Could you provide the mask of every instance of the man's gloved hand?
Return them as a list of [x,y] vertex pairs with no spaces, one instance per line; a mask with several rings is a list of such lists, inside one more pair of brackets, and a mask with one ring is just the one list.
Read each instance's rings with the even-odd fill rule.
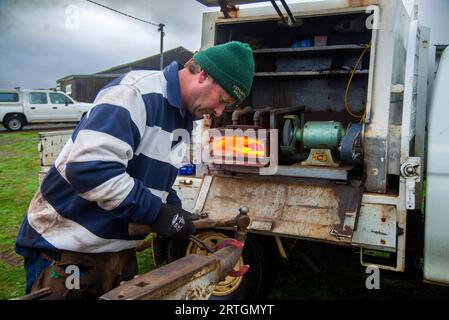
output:
[[158,217],[155,221],[151,226],[152,230],[158,234],[163,237],[177,239],[185,239],[196,232],[196,228],[192,222],[195,218],[195,216],[179,207],[173,205],[167,204],[162,204]]

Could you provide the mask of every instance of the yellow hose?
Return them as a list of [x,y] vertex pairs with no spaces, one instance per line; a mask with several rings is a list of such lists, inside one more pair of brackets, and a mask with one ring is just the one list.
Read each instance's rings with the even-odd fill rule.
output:
[[362,115],[360,115],[354,114],[351,110],[348,101],[348,97],[349,91],[353,78],[358,67],[367,51],[371,48],[371,41],[366,47],[360,56],[352,71],[346,88],[344,100],[346,110],[348,114],[357,119],[360,119],[360,123],[364,123],[366,116],[366,106],[364,112]]

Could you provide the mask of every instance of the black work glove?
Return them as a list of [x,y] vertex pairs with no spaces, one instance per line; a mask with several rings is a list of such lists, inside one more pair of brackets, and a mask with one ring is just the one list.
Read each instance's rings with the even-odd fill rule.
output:
[[179,207],[173,205],[167,204],[162,204],[159,214],[155,221],[151,226],[153,231],[157,233],[161,236],[165,238],[179,239],[183,239],[188,238],[192,234],[196,233],[196,228],[192,222],[195,218],[195,216]]

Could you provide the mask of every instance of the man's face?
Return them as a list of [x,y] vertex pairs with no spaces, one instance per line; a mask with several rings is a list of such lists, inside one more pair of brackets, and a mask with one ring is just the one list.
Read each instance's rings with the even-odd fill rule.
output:
[[188,111],[193,115],[195,119],[202,119],[204,115],[210,115],[212,114],[216,117],[220,117],[223,111],[226,106],[235,103],[235,99],[230,96],[221,86],[213,81],[211,77],[205,75],[203,71],[199,75],[198,81],[195,84],[195,89],[189,100],[187,107]]

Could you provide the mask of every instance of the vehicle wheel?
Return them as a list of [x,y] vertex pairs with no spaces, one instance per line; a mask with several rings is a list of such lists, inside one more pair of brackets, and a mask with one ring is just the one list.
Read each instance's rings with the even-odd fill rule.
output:
[[[270,277],[269,272],[269,261],[267,252],[265,252],[263,247],[256,236],[248,235],[242,256],[233,269],[237,270],[245,264],[251,265],[248,271],[243,277],[237,277],[227,276],[224,281],[217,284],[210,298],[212,300],[252,300],[265,298],[271,282],[274,277]],[[208,255],[211,254],[189,241],[170,241],[167,248],[167,252],[168,262],[171,262],[189,254]],[[228,234],[223,231],[212,230],[201,231],[195,235],[213,248],[224,239],[232,237],[232,233]]]
[[9,115],[11,116],[7,116],[3,123],[6,129],[10,131],[20,131],[24,125],[26,123],[25,122],[22,116],[18,115]]

